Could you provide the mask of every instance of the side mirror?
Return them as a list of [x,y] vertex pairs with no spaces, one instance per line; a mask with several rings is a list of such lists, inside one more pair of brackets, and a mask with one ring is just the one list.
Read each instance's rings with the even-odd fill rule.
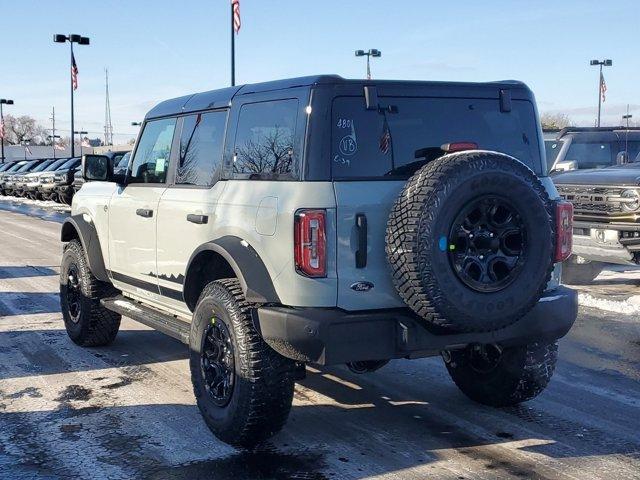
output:
[[556,173],[557,172],[562,172],[576,170],[578,169],[578,166],[577,161],[570,160],[568,161],[561,161],[556,163],[553,168],[552,172]]
[[90,154],[88,155],[83,155],[82,160],[82,174],[85,181],[111,181],[113,176],[113,166],[109,157],[102,155],[96,155]]

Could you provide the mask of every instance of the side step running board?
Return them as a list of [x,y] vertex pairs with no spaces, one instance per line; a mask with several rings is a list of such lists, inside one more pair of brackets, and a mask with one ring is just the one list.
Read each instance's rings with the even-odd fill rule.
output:
[[179,340],[185,344],[189,343],[190,324],[184,321],[178,319],[174,316],[143,305],[119,294],[118,296],[102,299],[101,304],[107,309],[132,319]]

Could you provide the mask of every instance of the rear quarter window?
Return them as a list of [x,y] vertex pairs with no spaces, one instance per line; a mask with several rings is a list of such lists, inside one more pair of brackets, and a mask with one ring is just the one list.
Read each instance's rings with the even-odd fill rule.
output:
[[232,178],[245,179],[288,180],[294,180],[299,178],[299,152],[296,151],[295,144],[299,105],[297,99],[286,99],[247,104],[241,107],[238,121],[233,155]]
[[535,112],[533,106],[529,101],[518,100],[512,101],[512,112],[500,112],[498,99],[469,99],[397,97],[380,97],[380,102],[385,108],[379,111],[365,110],[364,97],[336,97],[333,102],[332,115],[332,175],[334,179],[383,179],[406,178],[426,160],[416,158],[416,151],[423,149],[441,154],[440,145],[453,142],[475,142],[480,149],[498,151],[517,158],[538,174],[542,174],[542,168]]

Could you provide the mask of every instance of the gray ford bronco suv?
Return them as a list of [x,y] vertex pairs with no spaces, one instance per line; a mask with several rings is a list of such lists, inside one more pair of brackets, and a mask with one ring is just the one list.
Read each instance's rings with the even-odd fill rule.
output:
[[572,206],[561,200],[546,173],[543,139],[532,92],[520,82],[464,83],[347,80],[336,76],[316,76],[233,87],[164,101],[148,112],[125,174],[115,173],[110,158],[87,154],[82,161],[85,183],[73,199],[72,213],[62,227],[61,306],[68,335],[81,346],[107,345],[116,338],[122,314],[189,344],[192,382],[199,409],[213,433],[230,444],[251,448],[282,428],[291,408],[295,381],[304,377],[305,364],[327,365],[346,364],[356,373],[371,372],[393,359],[441,355],[454,382],[471,399],[493,406],[513,405],[536,397],[548,384],[557,359],[557,340],[569,331],[577,315],[576,293],[559,284],[559,264],[571,254]]

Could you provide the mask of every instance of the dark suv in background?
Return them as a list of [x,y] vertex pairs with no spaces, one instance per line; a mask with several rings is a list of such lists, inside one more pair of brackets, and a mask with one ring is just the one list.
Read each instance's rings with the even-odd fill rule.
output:
[[81,157],[74,157],[69,159],[55,170],[43,173],[40,178],[40,182],[39,191],[42,197],[46,200],[52,200],[59,201],[63,203],[70,203],[73,194],[72,189],[72,185],[75,172],[81,164]]
[[572,284],[586,284],[594,280],[607,263],[634,265],[640,264],[640,128],[614,128],[579,128],[565,129],[559,136],[562,146],[553,168],[553,179],[561,196],[574,205],[574,237],[573,254],[563,266],[563,281]]
[[610,127],[568,127],[561,130],[557,135],[555,141],[546,139],[545,144],[548,164],[551,174],[556,174],[562,172],[577,170],[601,168],[633,162],[637,160],[640,153],[640,128]]

